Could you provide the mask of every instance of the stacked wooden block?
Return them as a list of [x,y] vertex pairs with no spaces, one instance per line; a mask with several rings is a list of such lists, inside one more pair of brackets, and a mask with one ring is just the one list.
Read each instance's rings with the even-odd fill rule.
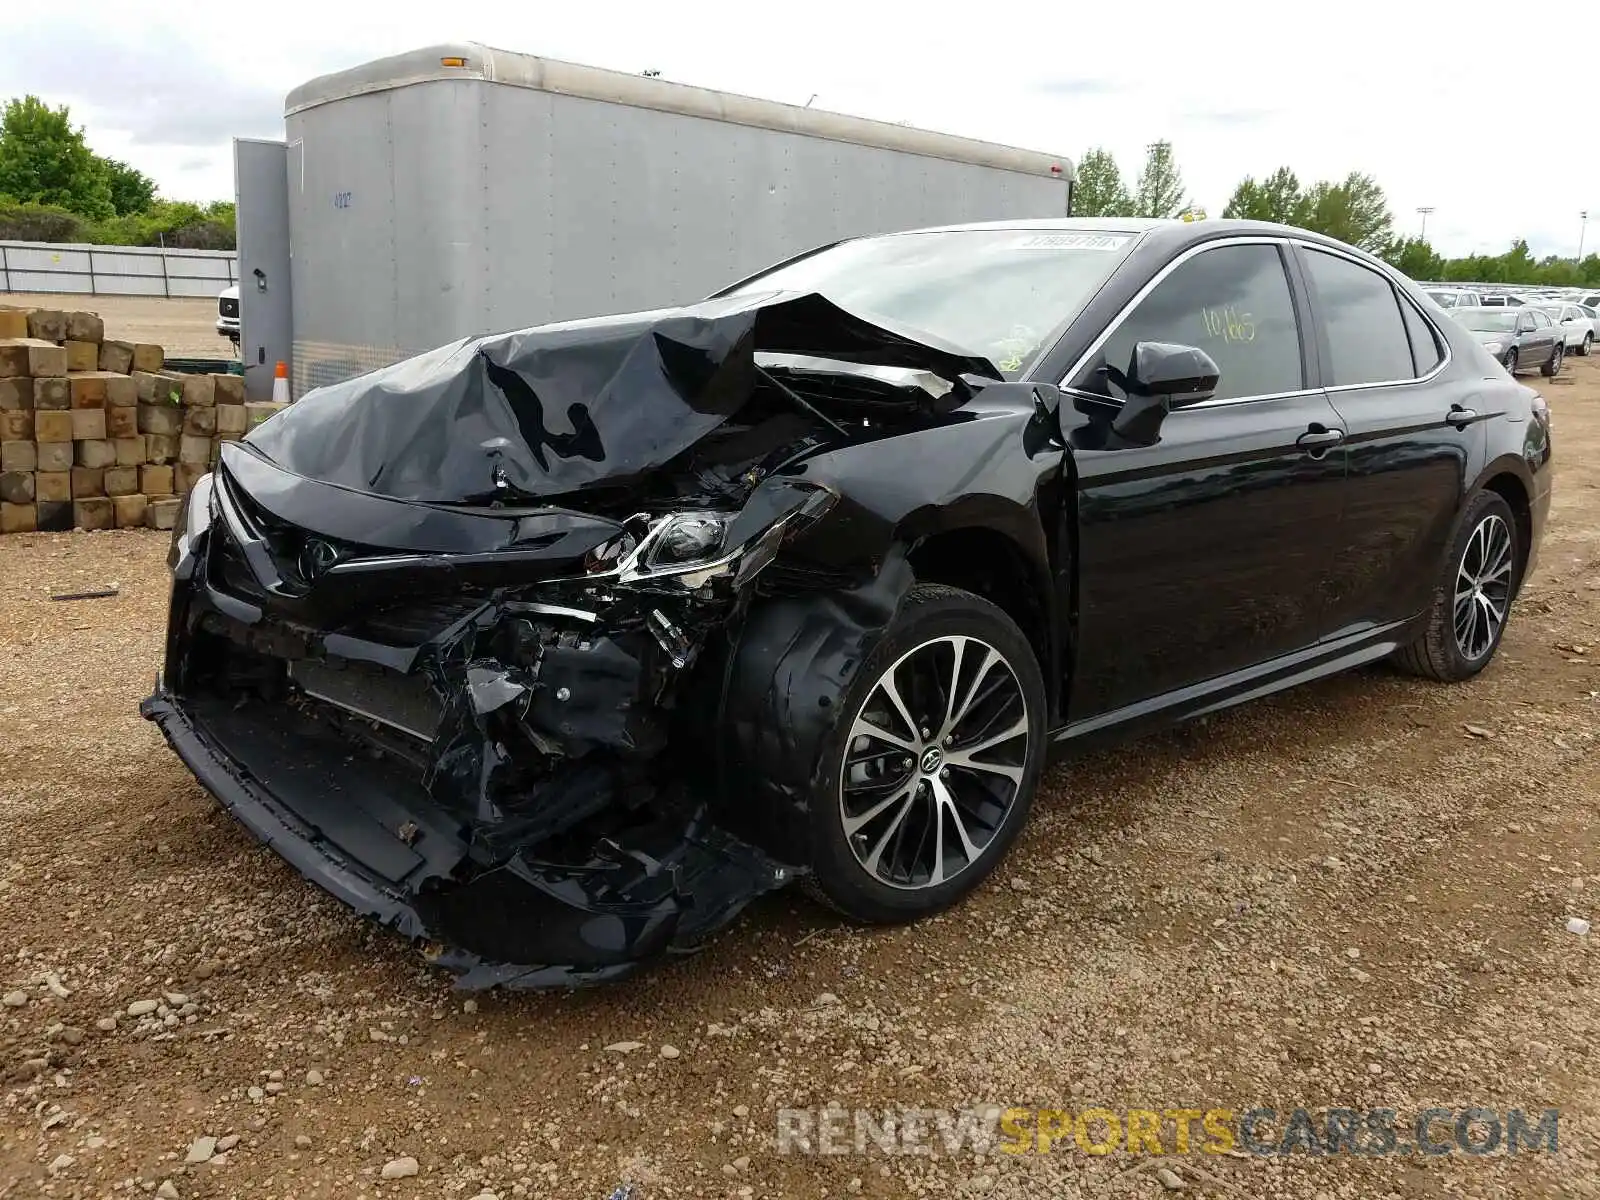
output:
[[165,371],[162,347],[105,340],[102,319],[88,312],[0,309],[0,533],[144,526],[171,529],[180,498],[216,461],[223,441],[236,440],[278,409],[275,405],[245,403],[243,378],[235,375],[197,375]]

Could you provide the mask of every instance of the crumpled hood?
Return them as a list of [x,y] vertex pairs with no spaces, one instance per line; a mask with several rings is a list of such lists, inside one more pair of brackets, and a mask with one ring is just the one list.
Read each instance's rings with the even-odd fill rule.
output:
[[847,312],[817,293],[774,292],[719,298],[679,308],[575,321],[459,341],[362,376],[310,392],[248,435],[245,442],[284,469],[310,479],[403,500],[439,503],[485,502],[499,495],[555,496],[599,485],[618,485],[665,464],[724,423],[750,398],[757,379],[756,352],[805,353],[839,360],[929,370],[954,380],[964,372],[1001,379],[993,363],[922,333],[898,332]]

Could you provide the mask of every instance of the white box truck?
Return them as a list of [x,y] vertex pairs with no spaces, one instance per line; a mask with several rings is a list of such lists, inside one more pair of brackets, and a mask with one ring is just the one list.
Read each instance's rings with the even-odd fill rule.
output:
[[470,44],[431,46],[310,81],[288,94],[284,142],[236,141],[243,353],[253,394],[269,390],[274,362],[291,361],[294,395],[467,335],[699,299],[767,265],[841,238],[941,223],[1067,214],[1074,170],[1067,158]]

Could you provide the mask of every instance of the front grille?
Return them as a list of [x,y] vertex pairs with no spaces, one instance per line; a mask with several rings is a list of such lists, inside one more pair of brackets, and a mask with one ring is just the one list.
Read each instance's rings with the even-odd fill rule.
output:
[[410,601],[381,609],[365,616],[350,633],[389,645],[402,646],[420,645],[441,634],[452,625],[478,608],[482,602],[468,597],[453,596]]
[[219,312],[222,317],[237,318],[240,313],[239,300],[232,298],[221,298],[219,302]]
[[308,695],[345,711],[399,730],[425,742],[431,742],[437,732],[440,719],[439,704],[421,675],[406,675],[361,663],[304,659],[288,662],[288,675]]

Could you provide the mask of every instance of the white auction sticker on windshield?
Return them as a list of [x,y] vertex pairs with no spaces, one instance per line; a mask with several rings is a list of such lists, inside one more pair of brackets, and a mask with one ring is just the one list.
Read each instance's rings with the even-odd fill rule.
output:
[[1045,233],[1041,232],[1021,237],[1010,247],[1017,249],[1032,249],[1055,250],[1082,249],[1111,251],[1123,248],[1131,239],[1131,235],[1076,232]]

